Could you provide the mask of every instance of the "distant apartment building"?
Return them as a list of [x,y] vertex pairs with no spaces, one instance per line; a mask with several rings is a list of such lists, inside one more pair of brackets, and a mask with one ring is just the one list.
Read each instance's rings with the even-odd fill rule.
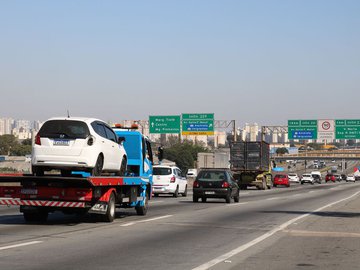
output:
[[31,121],[27,120],[15,120],[14,123],[14,129],[20,130],[21,128],[25,133],[25,131],[30,132],[31,128],[32,130],[32,125]]
[[14,119],[10,118],[0,118],[0,135],[11,134],[13,127],[14,123]]

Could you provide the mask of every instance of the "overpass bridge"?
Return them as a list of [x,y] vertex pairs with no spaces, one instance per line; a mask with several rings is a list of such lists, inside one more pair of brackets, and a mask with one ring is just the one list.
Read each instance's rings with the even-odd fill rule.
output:
[[323,150],[318,151],[318,150],[311,151],[307,151],[296,154],[290,154],[292,155],[287,154],[283,155],[273,155],[270,157],[274,160],[280,161],[285,160],[360,160],[360,150],[354,149],[350,150],[335,150],[331,151]]

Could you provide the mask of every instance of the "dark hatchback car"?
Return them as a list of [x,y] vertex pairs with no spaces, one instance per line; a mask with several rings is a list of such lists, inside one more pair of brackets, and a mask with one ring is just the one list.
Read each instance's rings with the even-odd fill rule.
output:
[[226,200],[226,203],[231,203],[231,199],[233,198],[235,202],[239,202],[239,186],[235,181],[231,173],[228,169],[202,169],[199,173],[194,182],[193,187],[193,202],[198,202],[199,198],[201,198],[202,202],[206,202],[207,198],[222,198]]

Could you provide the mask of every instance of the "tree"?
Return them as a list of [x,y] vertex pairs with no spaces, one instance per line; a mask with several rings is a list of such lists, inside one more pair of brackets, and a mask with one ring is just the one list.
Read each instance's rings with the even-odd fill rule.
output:
[[26,139],[22,141],[21,144],[24,145],[30,145],[31,147],[32,143],[32,140],[30,139]]
[[200,144],[195,144],[191,141],[186,141],[186,140],[181,143],[178,142],[170,147],[165,148],[164,151],[164,158],[172,161],[175,162],[180,169],[185,172],[187,169],[195,167],[194,166],[194,164],[197,159],[197,154],[200,152],[208,152],[207,148]]
[[276,154],[280,155],[287,154],[289,153],[287,148],[283,147],[279,148],[276,149]]
[[15,147],[15,146],[19,144],[14,135],[10,135],[6,134],[7,135],[1,135],[0,138],[0,155],[8,155],[10,154],[10,150]]
[[10,149],[10,155],[13,156],[23,156],[31,154],[32,149],[31,145],[26,145],[18,144],[14,146]]

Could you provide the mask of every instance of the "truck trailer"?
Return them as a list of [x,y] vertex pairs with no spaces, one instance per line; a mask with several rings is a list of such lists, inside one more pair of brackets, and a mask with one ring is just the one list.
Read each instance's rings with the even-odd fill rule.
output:
[[272,176],[270,168],[270,157],[269,144],[264,141],[257,142],[235,141],[230,144],[230,168],[241,189],[246,189],[250,186],[254,186],[261,189],[271,188],[272,184]]

